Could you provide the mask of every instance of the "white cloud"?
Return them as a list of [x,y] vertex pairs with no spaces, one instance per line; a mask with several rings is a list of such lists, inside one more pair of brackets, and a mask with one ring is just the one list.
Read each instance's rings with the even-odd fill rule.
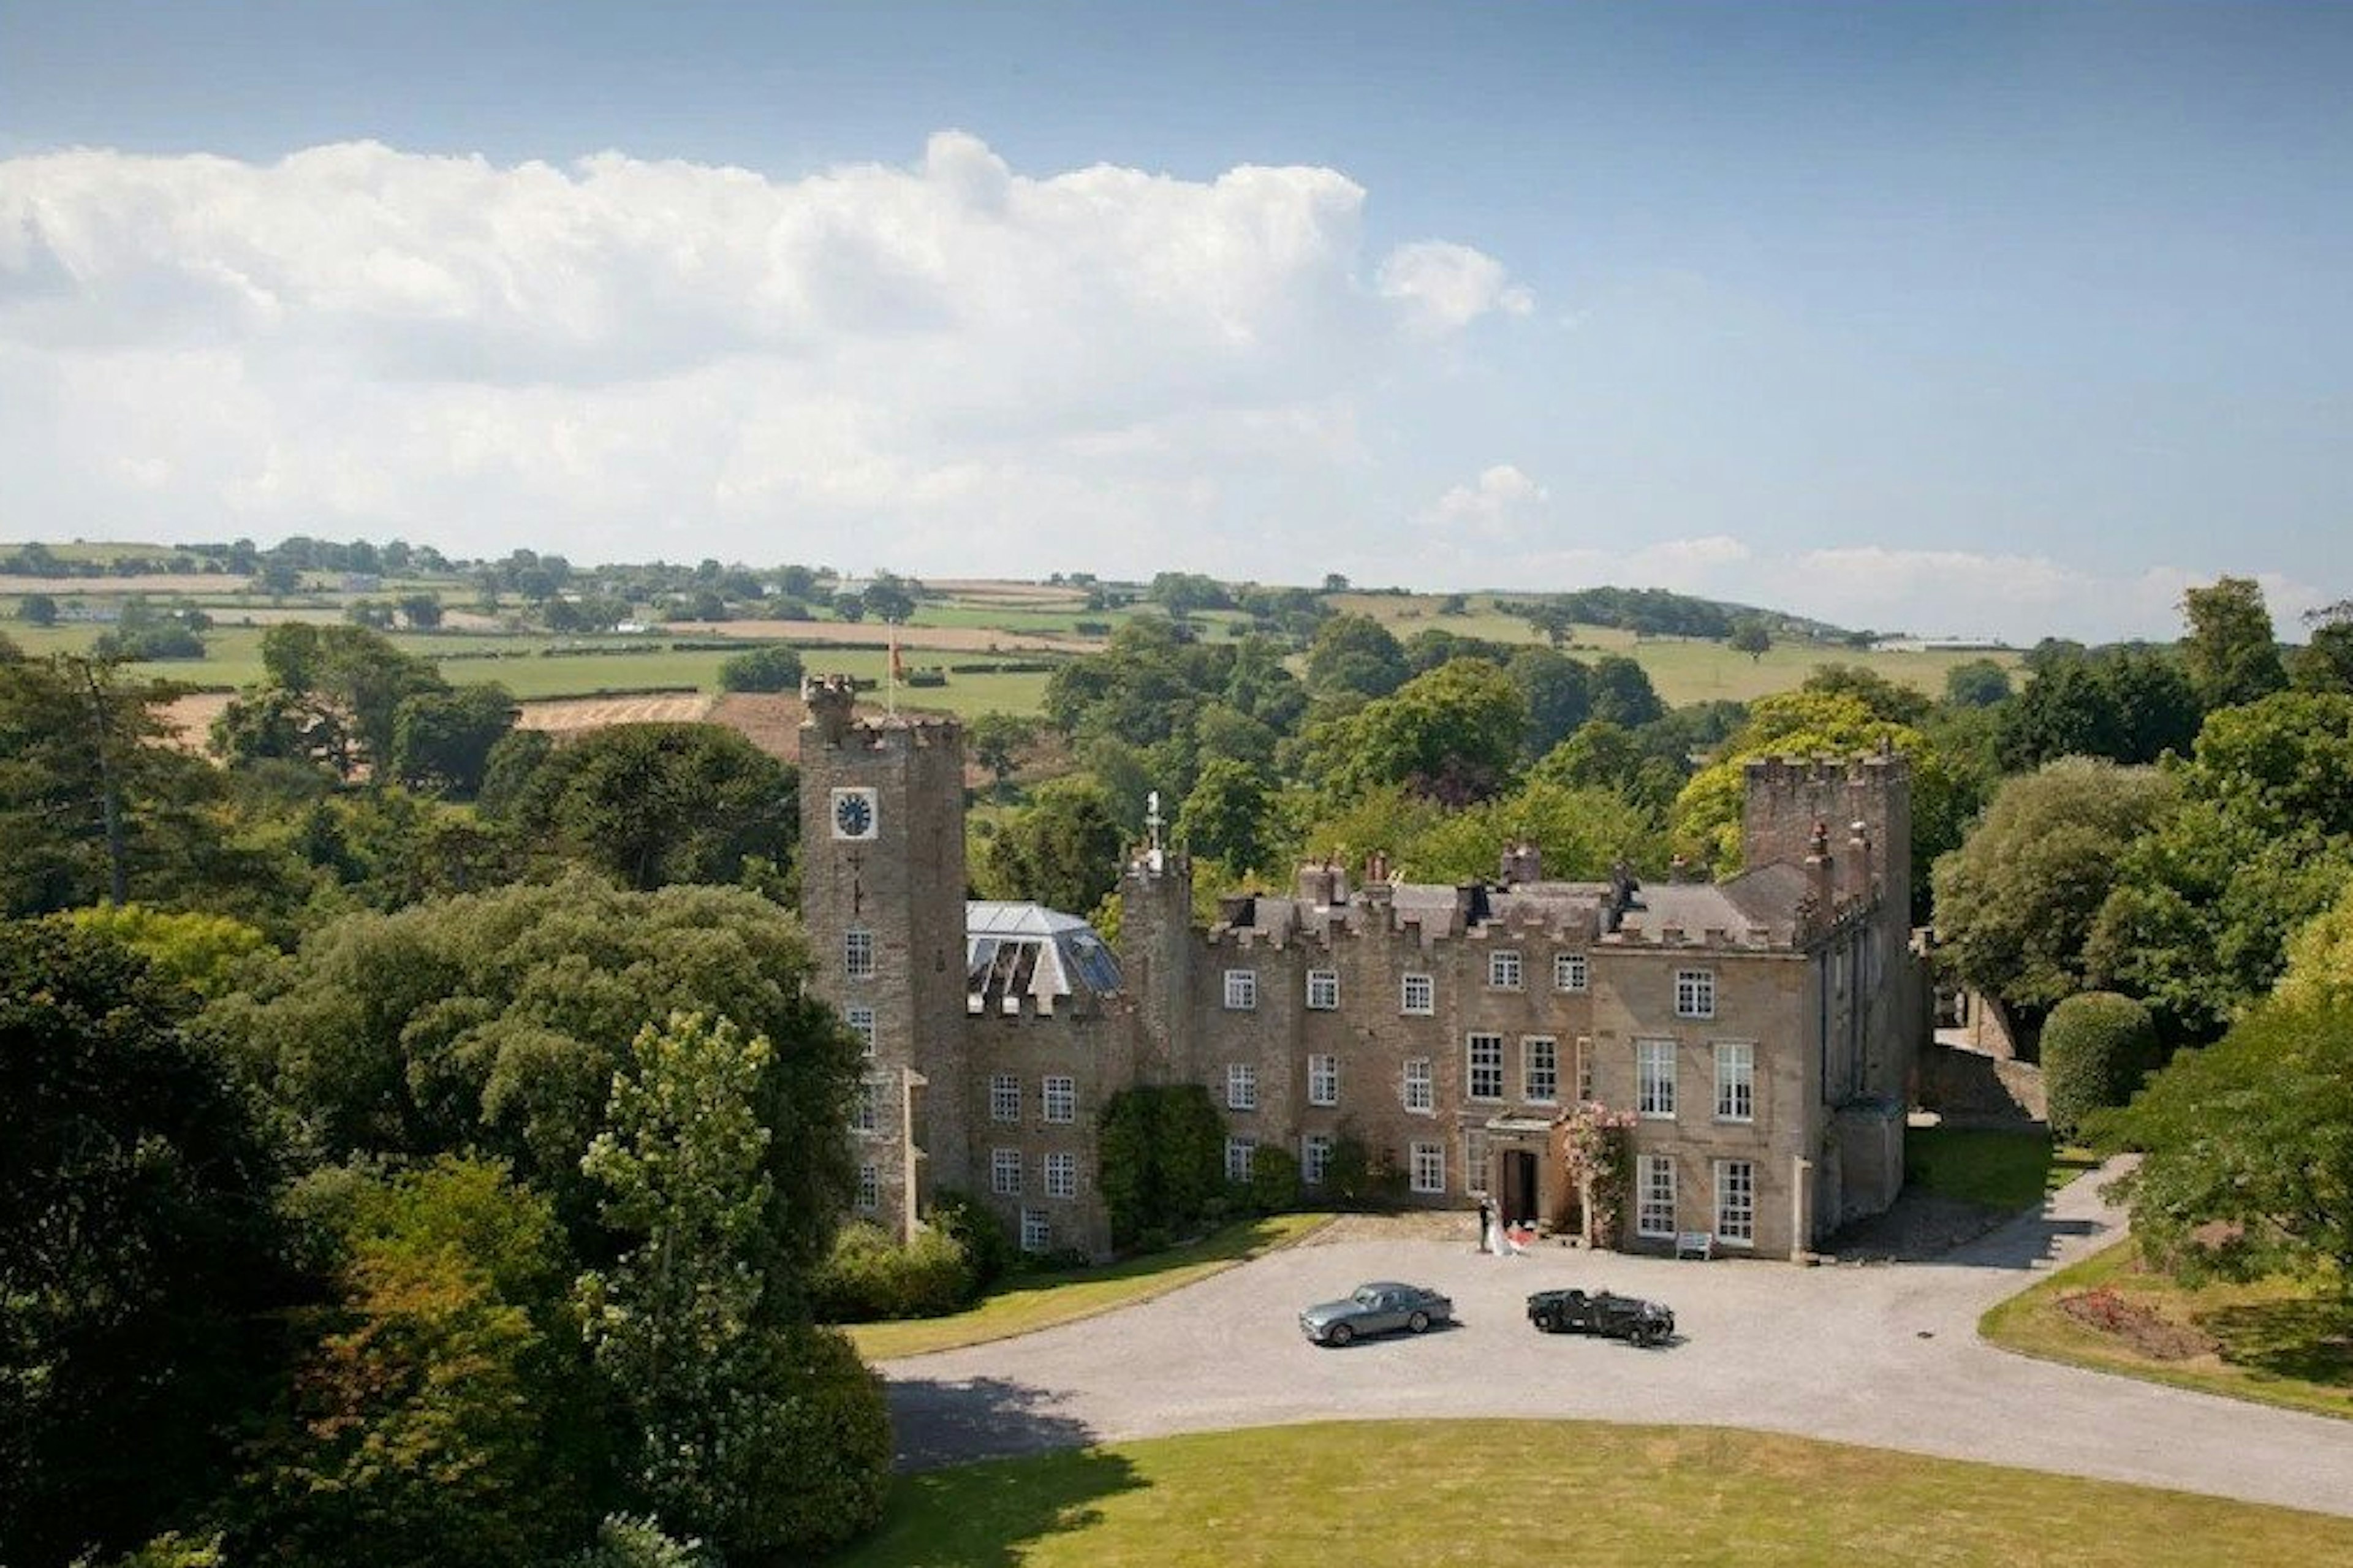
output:
[[1498,541],[1518,537],[1535,518],[1550,493],[1515,466],[1504,463],[1485,468],[1472,483],[1451,487],[1423,513],[1424,521],[1451,531],[1467,529],[1482,540]]
[[[397,533],[470,552],[529,543],[590,559],[654,552],[887,563],[910,570],[1198,567],[1267,572],[1265,508],[1308,489],[1335,489],[1366,459],[1356,435],[1361,389],[1415,374],[1430,336],[1527,303],[1496,260],[1441,241],[1368,253],[1361,187],[1333,169],[1240,166],[1201,181],[1101,165],[1033,178],[966,133],[941,132],[913,166],[855,164],[786,182],[736,169],[598,154],[565,166],[418,155],[368,142],[314,147],[270,163],[78,150],[0,161],[0,458],[12,476],[12,530],[187,538],[280,531]],[[1220,563],[1219,550],[1246,543],[1258,558]]]
[[1393,250],[1378,269],[1377,285],[1382,297],[1409,303],[1413,309],[1413,324],[1423,330],[1441,331],[1458,329],[1491,311],[1523,317],[1534,310],[1534,295],[1525,287],[1509,283],[1504,268],[1495,259],[1470,247],[1450,242],[1431,240],[1407,244]]

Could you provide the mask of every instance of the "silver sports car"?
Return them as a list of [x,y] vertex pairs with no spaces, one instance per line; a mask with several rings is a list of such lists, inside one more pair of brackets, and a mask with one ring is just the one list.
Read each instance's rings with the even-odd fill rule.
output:
[[1300,1327],[1310,1341],[1331,1347],[1345,1346],[1356,1338],[1402,1330],[1415,1334],[1452,1321],[1452,1304],[1447,1297],[1426,1287],[1390,1281],[1375,1281],[1359,1286],[1347,1298],[1310,1307],[1300,1314]]

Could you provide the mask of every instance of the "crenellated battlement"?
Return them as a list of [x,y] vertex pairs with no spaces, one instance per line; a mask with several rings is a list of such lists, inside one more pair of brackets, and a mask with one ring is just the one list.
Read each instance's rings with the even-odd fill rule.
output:
[[856,710],[858,692],[854,678],[839,672],[805,677],[800,693],[809,713],[801,727],[825,747],[874,751],[929,751],[961,747],[963,736],[961,722],[955,718],[926,715],[859,715]]

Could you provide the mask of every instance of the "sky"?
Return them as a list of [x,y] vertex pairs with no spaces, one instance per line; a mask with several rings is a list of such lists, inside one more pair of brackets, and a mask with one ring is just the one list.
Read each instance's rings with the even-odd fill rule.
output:
[[2258,578],[2282,628],[2353,585],[2353,4],[1971,3],[1176,4],[0,4],[0,540],[402,537],[468,556],[527,547],[584,562],[711,558],[953,577],[1201,572],[1231,580],[1465,590],[1659,586],[1919,636],[2171,637],[2183,588],[2227,574]]

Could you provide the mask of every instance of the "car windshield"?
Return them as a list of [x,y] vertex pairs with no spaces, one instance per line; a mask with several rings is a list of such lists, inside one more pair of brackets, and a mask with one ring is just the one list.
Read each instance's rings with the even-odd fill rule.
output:
[[1367,1285],[1359,1288],[1354,1292],[1352,1300],[1359,1305],[1371,1306],[1377,1304],[1383,1298],[1385,1292],[1375,1287]]

